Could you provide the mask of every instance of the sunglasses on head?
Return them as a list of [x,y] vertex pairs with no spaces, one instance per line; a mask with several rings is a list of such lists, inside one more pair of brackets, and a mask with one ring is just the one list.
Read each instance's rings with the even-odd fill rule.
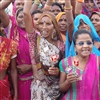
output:
[[81,42],[76,43],[76,45],[83,46],[85,42],[87,44],[88,46],[93,44],[94,43],[90,41],[82,42],[84,41],[79,41]]

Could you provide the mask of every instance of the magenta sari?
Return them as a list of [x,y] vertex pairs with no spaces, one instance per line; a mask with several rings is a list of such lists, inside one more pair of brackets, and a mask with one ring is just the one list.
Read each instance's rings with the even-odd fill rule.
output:
[[[99,91],[99,80],[100,82],[99,73],[100,75],[99,71],[99,67],[97,67],[97,65],[96,56],[93,54],[91,54],[89,59],[87,63],[84,71],[83,72],[82,76],[82,80],[80,80],[76,82],[72,83],[72,84],[62,99],[63,100],[100,100]],[[66,65],[67,61],[69,64],[71,61],[72,60],[67,60],[67,58],[63,59],[60,63],[60,69],[62,72],[66,72],[65,67],[68,67],[66,66],[67,64]]]
[[[30,65],[31,65],[30,53],[29,52],[29,44],[27,34],[25,30],[26,29],[22,29],[17,25],[12,22],[14,20],[15,22],[15,19],[12,19],[11,24],[13,24],[9,26],[11,26],[10,29],[9,31],[8,29],[8,34],[7,34],[9,38],[13,39],[14,40],[18,43],[18,47],[17,62],[17,66],[25,64]],[[30,86],[32,79],[32,75],[33,75],[32,71],[29,71],[28,73],[21,75],[22,74],[18,74],[18,100],[30,100],[31,95]]]

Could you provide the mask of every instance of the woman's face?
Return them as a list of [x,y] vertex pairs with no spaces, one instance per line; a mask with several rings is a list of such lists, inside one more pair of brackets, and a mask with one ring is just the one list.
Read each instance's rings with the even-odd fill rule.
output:
[[89,31],[90,33],[91,28],[90,30],[90,26],[88,26],[85,22],[84,23],[82,19],[80,22],[80,24],[78,28],[79,29],[84,29]]
[[55,29],[54,30],[54,26],[51,19],[47,16],[44,16],[39,22],[39,30],[41,34],[42,37],[47,38],[51,38],[51,36],[52,34]]
[[82,57],[88,57],[91,53],[93,44],[92,41],[91,37],[87,34],[86,34],[82,33],[84,34],[78,35],[78,37],[75,44],[75,49],[78,55]]
[[38,29],[39,26],[38,25],[38,19],[40,18],[41,14],[42,13],[37,13],[33,15],[33,20],[35,29],[39,30]]
[[59,30],[62,32],[66,32],[67,28],[67,21],[65,13],[64,16],[63,14],[58,22]]
[[100,16],[97,14],[93,14],[91,18],[91,20],[93,24],[94,25],[97,32],[100,31]]
[[23,11],[20,11],[17,17],[17,23],[19,27],[24,28],[25,28],[24,17]]
[[61,8],[60,10],[59,6],[56,5],[52,6],[51,11],[55,16],[59,15],[57,14],[61,12]]
[[87,8],[90,12],[92,11],[94,7],[94,3],[93,0],[86,0],[84,1]]
[[16,0],[16,10],[18,10],[18,9],[23,7],[24,5],[24,0]]

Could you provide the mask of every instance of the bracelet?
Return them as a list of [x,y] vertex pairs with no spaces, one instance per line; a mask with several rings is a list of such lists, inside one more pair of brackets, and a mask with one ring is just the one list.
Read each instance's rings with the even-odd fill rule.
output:
[[51,6],[50,6],[46,4],[45,3],[44,9],[51,10]]
[[83,0],[77,0],[77,2],[83,3],[85,1]]
[[64,10],[71,10],[72,8],[72,6],[71,6],[68,8],[64,7]]

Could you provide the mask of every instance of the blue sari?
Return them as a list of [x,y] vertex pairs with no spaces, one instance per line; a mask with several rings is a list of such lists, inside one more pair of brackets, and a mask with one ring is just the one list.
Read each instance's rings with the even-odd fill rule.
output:
[[[89,18],[85,15],[83,14],[81,14],[77,16],[74,21],[74,24],[73,37],[75,33],[78,29],[79,24],[80,26],[80,20],[82,19],[86,24],[90,26],[91,32],[92,37],[93,41],[97,41],[100,42],[100,38],[97,33],[92,23]],[[68,36],[68,31],[66,34],[66,42],[65,55],[67,57],[71,56],[75,56],[76,54],[74,47],[74,45],[73,40],[71,44],[69,43]],[[93,44],[92,53],[97,55],[100,56],[100,52]]]

